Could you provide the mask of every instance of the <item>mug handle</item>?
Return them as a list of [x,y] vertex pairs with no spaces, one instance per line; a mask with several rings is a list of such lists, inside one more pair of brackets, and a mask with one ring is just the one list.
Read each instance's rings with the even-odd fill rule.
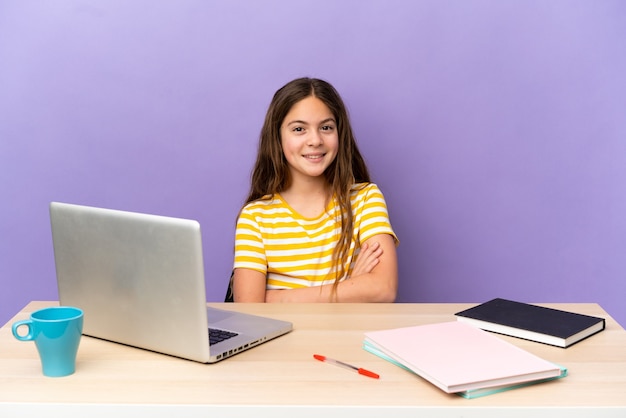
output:
[[[21,320],[23,321],[18,321],[13,324],[12,327],[12,332],[15,338],[21,341],[30,341],[34,339],[34,338],[32,330],[32,321],[30,320]],[[25,326],[29,329],[27,334],[23,336],[19,335],[17,331],[20,326]]]

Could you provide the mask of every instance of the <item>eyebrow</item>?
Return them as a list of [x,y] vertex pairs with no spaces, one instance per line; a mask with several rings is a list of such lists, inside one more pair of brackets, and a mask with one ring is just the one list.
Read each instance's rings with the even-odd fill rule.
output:
[[[287,122],[287,126],[294,124],[300,124],[309,125],[309,123],[305,121],[299,120],[295,120],[288,123]],[[330,122],[336,123],[335,119],[332,117],[330,117],[320,122],[320,125]]]

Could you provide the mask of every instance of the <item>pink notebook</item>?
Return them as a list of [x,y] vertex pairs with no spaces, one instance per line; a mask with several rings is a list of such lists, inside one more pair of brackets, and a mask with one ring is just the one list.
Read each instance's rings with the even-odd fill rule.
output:
[[465,323],[456,321],[434,324],[369,332],[365,334],[365,345],[389,357],[396,362],[424,378],[446,392],[454,393],[501,386],[518,384],[562,376],[562,368],[522,349],[494,335]]

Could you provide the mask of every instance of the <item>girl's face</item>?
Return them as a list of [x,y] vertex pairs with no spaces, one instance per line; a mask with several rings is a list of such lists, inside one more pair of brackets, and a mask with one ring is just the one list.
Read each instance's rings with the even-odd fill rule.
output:
[[289,166],[293,181],[308,180],[320,177],[336,158],[338,147],[338,137],[336,120],[328,107],[319,99],[312,95],[294,104],[286,116],[280,129],[282,149]]

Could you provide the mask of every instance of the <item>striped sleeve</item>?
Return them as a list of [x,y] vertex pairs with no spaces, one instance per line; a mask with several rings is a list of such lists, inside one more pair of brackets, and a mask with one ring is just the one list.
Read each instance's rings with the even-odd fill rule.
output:
[[265,274],[267,273],[267,262],[263,240],[258,222],[254,214],[255,208],[255,204],[248,204],[241,212],[237,222],[235,238],[235,247],[234,268],[245,268],[255,270]]
[[374,236],[382,234],[390,234],[398,246],[399,241],[395,233],[392,228],[388,213],[387,206],[383,194],[376,184],[370,183],[364,187],[356,190],[353,196],[353,209],[355,216],[355,228],[359,238],[359,242],[362,243]]

